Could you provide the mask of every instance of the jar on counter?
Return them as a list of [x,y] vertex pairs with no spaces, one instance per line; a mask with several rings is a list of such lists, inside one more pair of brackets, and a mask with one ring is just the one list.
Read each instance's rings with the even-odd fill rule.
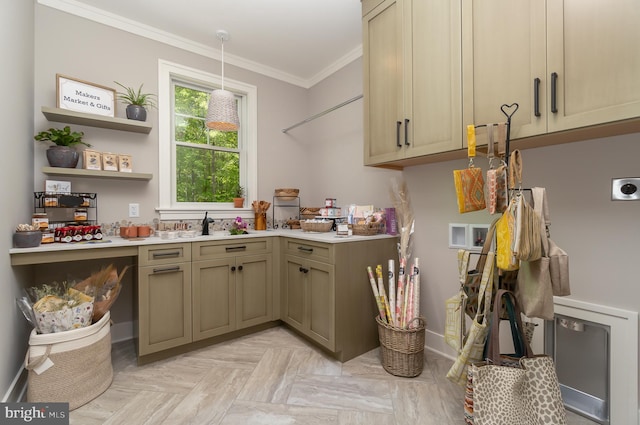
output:
[[49,225],[49,221],[47,213],[34,213],[32,216],[32,226],[36,227],[41,230],[45,230],[48,229]]

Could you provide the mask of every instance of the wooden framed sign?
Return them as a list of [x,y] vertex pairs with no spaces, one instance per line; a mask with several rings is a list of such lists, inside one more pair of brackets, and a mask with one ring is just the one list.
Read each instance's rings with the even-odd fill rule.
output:
[[59,108],[111,117],[115,117],[115,108],[116,92],[114,89],[80,80],[56,73],[57,108]]

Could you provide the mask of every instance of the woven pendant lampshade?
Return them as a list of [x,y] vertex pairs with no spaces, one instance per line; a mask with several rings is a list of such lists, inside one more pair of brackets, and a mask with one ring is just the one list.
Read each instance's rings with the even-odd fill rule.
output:
[[207,128],[220,131],[237,131],[240,126],[237,108],[237,103],[234,94],[224,89],[224,41],[228,40],[229,36],[227,32],[223,30],[217,30],[216,35],[221,40],[222,46],[222,54],[221,58],[222,66],[222,89],[213,90],[210,97],[206,119],[206,124]]

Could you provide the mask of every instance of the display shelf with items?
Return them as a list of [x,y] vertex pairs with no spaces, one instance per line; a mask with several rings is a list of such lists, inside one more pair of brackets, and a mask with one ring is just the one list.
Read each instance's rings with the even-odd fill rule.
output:
[[79,193],[75,192],[65,193],[34,192],[34,215],[45,215],[48,220],[48,225],[50,229],[56,228],[66,223],[83,224],[97,224],[97,193]]
[[148,181],[152,179],[152,174],[146,173],[124,172],[108,171],[90,170],[74,168],[48,167],[42,167],[42,172],[47,175],[63,176],[68,177],[99,178],[130,180],[141,180]]
[[47,107],[43,106],[41,109],[43,114],[48,121],[90,126],[93,127],[124,131],[139,133],[149,134],[152,128],[151,124],[146,122],[114,117],[110,117],[94,114],[68,110],[64,109]]
[[295,215],[289,218],[295,217],[298,221],[300,218],[300,198],[297,196],[273,196],[272,209],[272,226],[275,230],[276,226],[276,215],[275,210],[281,208],[287,208],[291,209],[295,208]]

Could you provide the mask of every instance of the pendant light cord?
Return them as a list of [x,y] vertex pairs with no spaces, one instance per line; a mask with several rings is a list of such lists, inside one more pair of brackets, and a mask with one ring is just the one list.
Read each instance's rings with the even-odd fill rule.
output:
[[221,58],[222,64],[221,68],[222,72],[221,73],[222,82],[221,84],[223,92],[224,90],[224,39],[225,38],[221,37]]

